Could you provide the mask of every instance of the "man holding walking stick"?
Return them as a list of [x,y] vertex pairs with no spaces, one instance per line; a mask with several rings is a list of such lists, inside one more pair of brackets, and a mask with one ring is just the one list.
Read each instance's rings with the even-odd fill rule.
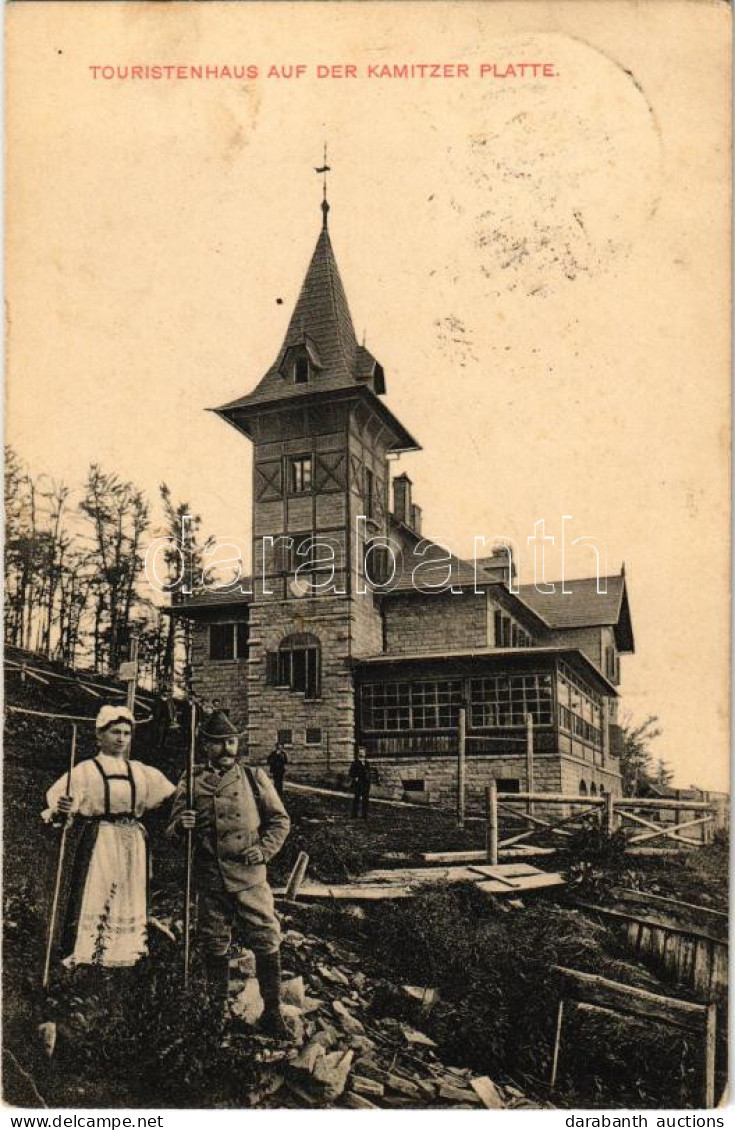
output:
[[233,924],[237,921],[256,957],[256,972],[265,1008],[260,1024],[263,1033],[278,1038],[288,1038],[289,1033],[280,1010],[280,929],[275,912],[273,894],[267,881],[266,864],[284,844],[290,828],[290,820],[270,780],[262,770],[253,770],[238,757],[238,732],[225,713],[219,710],[205,719],[200,730],[202,762],[181,778],[174,800],[167,834],[176,839],[193,834],[195,842],[194,883],[199,895],[198,927],[212,1002],[224,1021],[229,981],[229,951]]

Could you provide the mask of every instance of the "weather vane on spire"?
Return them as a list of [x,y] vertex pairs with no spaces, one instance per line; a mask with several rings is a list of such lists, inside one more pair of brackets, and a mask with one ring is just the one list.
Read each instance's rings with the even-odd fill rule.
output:
[[327,163],[327,145],[325,141],[324,148],[323,166],[315,168],[315,172],[323,176],[323,200],[321,206],[323,214],[323,221],[325,228],[327,225],[327,218],[330,207],[327,198],[327,173],[332,169]]

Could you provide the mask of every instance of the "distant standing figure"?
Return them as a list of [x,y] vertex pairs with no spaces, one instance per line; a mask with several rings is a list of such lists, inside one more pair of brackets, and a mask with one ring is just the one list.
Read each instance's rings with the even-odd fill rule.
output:
[[275,748],[268,757],[267,762],[276,791],[279,797],[283,799],[283,789],[286,767],[288,763],[288,758],[282,743],[278,741]]
[[167,688],[164,687],[154,705],[154,718],[157,750],[163,752],[169,732],[174,725],[176,720],[175,703]]
[[350,767],[349,774],[353,787],[352,817],[355,818],[360,814],[364,820],[368,819],[369,800],[371,785],[378,782],[378,776],[376,771],[368,760],[366,751],[364,747],[358,747],[353,763]]

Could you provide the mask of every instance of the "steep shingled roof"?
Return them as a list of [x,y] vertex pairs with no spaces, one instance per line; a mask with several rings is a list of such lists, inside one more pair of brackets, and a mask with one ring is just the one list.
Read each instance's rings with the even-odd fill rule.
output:
[[[220,412],[244,406],[303,397],[306,391],[327,391],[352,387],[364,380],[365,352],[358,346],[346,296],[333,251],[328,230],[325,225],[321,231],[282,345],[275,361],[253,391],[216,409]],[[316,346],[319,368],[308,389],[286,378],[280,370],[288,349],[305,344],[307,338]]]
[[540,593],[534,584],[528,584],[519,586],[519,597],[553,629],[570,629],[587,627],[612,626],[617,629],[620,650],[634,651],[631,620],[624,574],[604,578],[607,592],[597,592],[598,584],[596,577],[576,579],[565,582],[570,592],[563,593],[561,584],[557,582],[553,593]]

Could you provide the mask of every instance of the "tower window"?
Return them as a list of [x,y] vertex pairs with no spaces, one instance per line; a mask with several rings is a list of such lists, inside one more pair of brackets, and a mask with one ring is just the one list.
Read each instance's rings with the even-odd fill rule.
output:
[[294,367],[294,383],[300,384],[304,383],[308,383],[310,372],[310,367],[308,357],[302,356],[296,359]]
[[298,456],[290,458],[290,489],[292,494],[308,493],[311,489],[312,481],[312,460],[311,456]]
[[318,638],[310,633],[297,633],[286,637],[281,641],[277,653],[271,653],[276,661],[267,660],[267,681],[295,692],[302,692],[307,699],[314,699],[320,696],[321,670],[321,652]]

